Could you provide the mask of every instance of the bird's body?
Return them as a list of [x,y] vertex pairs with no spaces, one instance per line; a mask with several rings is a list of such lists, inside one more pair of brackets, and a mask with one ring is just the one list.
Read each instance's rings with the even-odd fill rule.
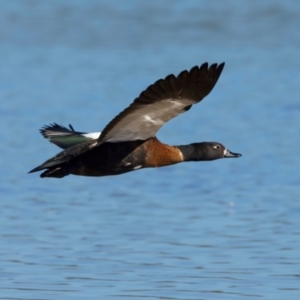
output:
[[[156,138],[152,138],[145,141],[138,140],[136,141],[112,143],[106,143],[102,144],[98,147],[95,147],[79,156],[75,157],[71,162],[65,164],[62,175],[73,174],[87,176],[99,176],[116,175],[144,168],[164,166],[174,164],[182,161],[182,156],[180,151],[174,147],[162,144]],[[72,156],[72,152],[68,154]]]
[[54,123],[41,129],[41,133],[53,143],[65,150],[29,172],[34,172],[46,169],[40,176],[61,178],[70,174],[86,176],[99,176],[116,175],[144,168],[167,166],[185,161],[199,161],[212,160],[225,157],[237,157],[241,155],[228,151],[222,144],[214,142],[205,142],[179,146],[171,146],[161,143],[156,137],[156,133],[162,125],[179,114],[189,110],[192,105],[200,101],[212,90],[222,71],[224,64],[214,64],[209,67],[207,63],[199,67],[195,67],[188,71],[181,72],[177,77],[170,75],[148,87],[133,103],[110,122],[101,133],[97,132],[90,134],[75,131],[70,124],[70,130]]

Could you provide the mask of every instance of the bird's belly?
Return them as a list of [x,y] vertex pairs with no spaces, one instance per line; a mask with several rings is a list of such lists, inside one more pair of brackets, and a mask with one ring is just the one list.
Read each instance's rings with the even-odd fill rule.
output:
[[135,141],[133,142],[111,143],[106,143],[87,152],[77,158],[72,169],[71,173],[75,175],[90,176],[101,176],[116,175],[121,174],[139,169],[145,167],[145,151],[143,145],[144,141]]

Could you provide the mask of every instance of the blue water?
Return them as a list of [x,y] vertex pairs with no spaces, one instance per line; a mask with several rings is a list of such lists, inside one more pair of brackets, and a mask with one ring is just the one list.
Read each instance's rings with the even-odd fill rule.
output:
[[[180,300],[245,299],[300,300],[300,181],[299,162],[300,140],[300,1],[295,1],[157,1],[94,1],[90,0],[22,1],[1,1],[0,20],[0,121],[1,126],[0,217],[0,299],[44,300],[71,299],[168,299]],[[220,141],[232,151],[244,154],[241,158],[201,163],[187,163],[159,169],[142,170],[115,177],[91,178],[69,176],[63,179],[40,179],[38,174],[25,174],[31,169],[57,153],[59,149],[41,137],[37,129],[54,121],[63,125],[71,124],[80,131],[99,131],[145,88],[159,78],[206,62],[226,62],[226,66],[213,92],[200,104],[168,123],[159,131],[158,136],[164,143],[181,144],[202,141]]]

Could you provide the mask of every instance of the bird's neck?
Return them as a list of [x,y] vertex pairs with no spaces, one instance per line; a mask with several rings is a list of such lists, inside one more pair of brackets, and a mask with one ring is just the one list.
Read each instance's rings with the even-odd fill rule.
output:
[[192,144],[175,146],[181,151],[181,152],[183,156],[183,161],[204,161],[206,160],[204,151],[201,147],[201,144],[203,143],[198,143],[197,146]]

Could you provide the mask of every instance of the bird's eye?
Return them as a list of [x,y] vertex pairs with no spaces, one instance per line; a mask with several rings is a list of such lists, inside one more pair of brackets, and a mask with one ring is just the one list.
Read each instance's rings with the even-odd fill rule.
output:
[[218,150],[222,149],[221,148],[221,146],[219,145],[215,145],[212,147]]

